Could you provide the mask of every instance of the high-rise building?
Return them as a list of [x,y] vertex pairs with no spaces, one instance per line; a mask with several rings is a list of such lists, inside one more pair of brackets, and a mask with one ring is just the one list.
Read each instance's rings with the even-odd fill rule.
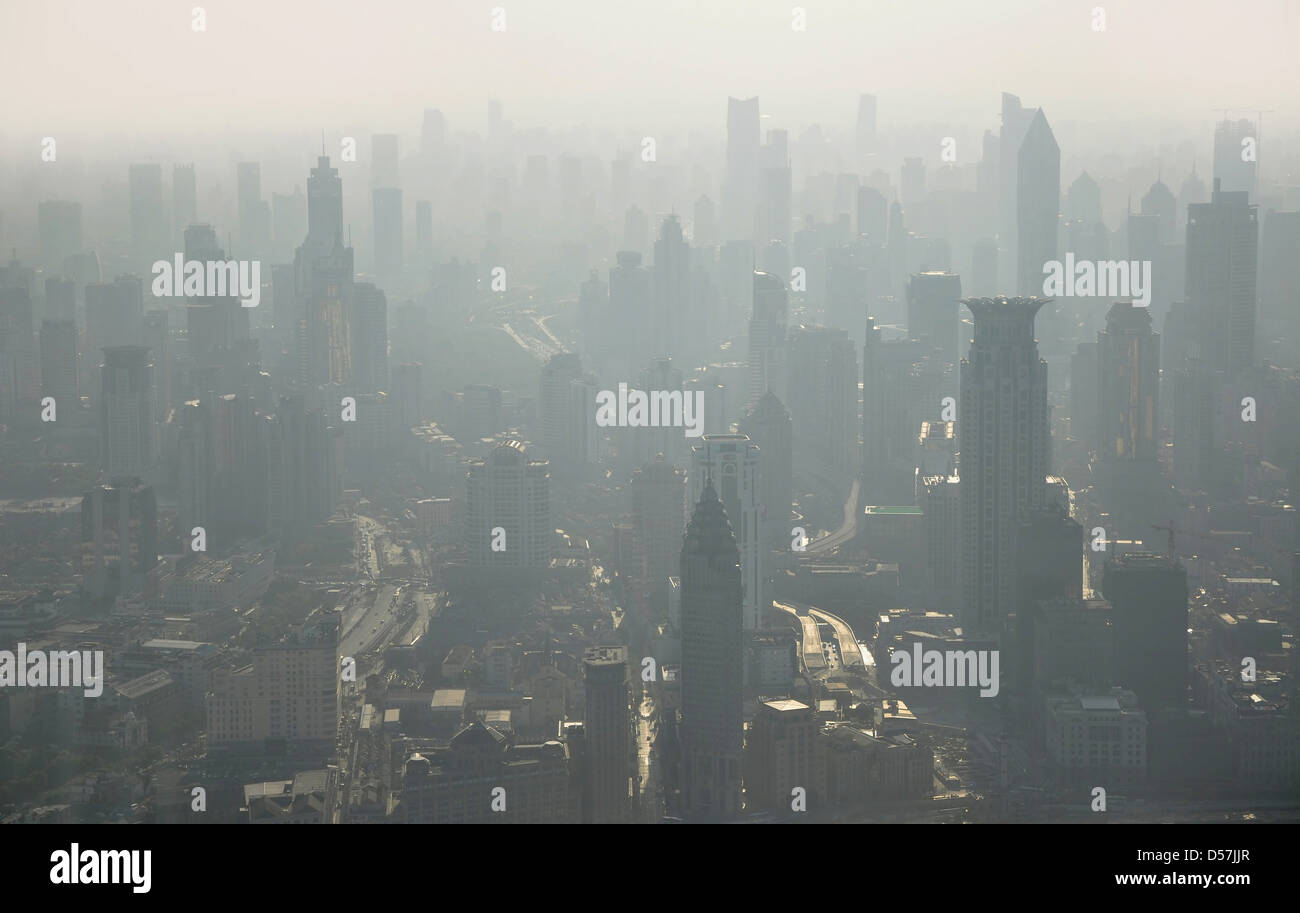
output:
[[373,134],[372,138],[371,175],[371,186],[375,188],[396,188],[401,186],[399,162],[399,137],[395,134]]
[[1067,191],[1065,207],[1065,215],[1068,221],[1078,221],[1090,226],[1102,221],[1101,198],[1100,186],[1085,170],[1070,185]]
[[747,632],[759,630],[770,607],[770,595],[766,584],[764,548],[762,544],[760,452],[758,446],[744,434],[705,434],[694,447],[689,477],[692,503],[698,503],[710,484],[726,509],[728,518],[736,519],[732,528],[739,551],[743,590],[743,629]]
[[353,381],[355,389],[362,393],[372,393],[387,389],[389,385],[387,300],[383,291],[370,283],[355,283],[353,293],[353,310],[351,315],[353,364]]
[[1247,119],[1232,120],[1227,118],[1216,125],[1214,140],[1213,180],[1226,193],[1245,192],[1249,198],[1256,194],[1256,173],[1258,153],[1258,130],[1256,124]]
[[1060,207],[1060,149],[1040,107],[1034,113],[1019,148],[1016,165],[1017,170],[1016,211],[1018,293],[1022,295],[1039,295],[1043,289],[1044,264],[1057,258],[1058,226]]
[[42,322],[40,333],[40,361],[41,395],[53,397],[60,408],[74,408],[78,405],[77,360],[77,333],[75,323],[70,320],[46,320]]
[[820,811],[823,798],[825,771],[820,722],[811,707],[797,700],[768,700],[759,704],[746,744],[744,774],[747,810],[763,811],[783,816],[794,814],[796,790],[801,788],[804,805],[800,811]]
[[727,515],[711,480],[706,482],[686,531],[681,554],[681,620],[682,636],[680,741],[682,746],[681,783],[683,817],[695,821],[718,821],[734,818],[741,810],[741,773],[743,734],[743,656],[742,593],[740,557]]
[[1166,707],[1181,709],[1187,704],[1188,665],[1188,588],[1186,571],[1176,557],[1144,554],[1130,554],[1109,560],[1105,565],[1102,585],[1104,596],[1111,604],[1116,647],[1115,676],[1117,683],[1135,692],[1145,710],[1152,711]]
[[344,247],[342,216],[342,188],[337,168],[331,168],[328,156],[321,156],[308,181],[308,236],[295,255],[295,288],[300,302],[297,320],[298,381],[310,387],[331,383],[346,384],[352,382],[352,353],[351,324],[354,272],[352,247]]
[[1034,318],[1043,301],[1036,298],[964,299],[974,318],[974,336],[968,359],[962,361],[958,423],[963,524],[963,627],[969,632],[1000,634],[1007,615],[1013,612],[1016,594],[1016,544],[1020,520],[1045,506],[1045,480],[1050,468],[1050,430],[1047,397],[1047,363],[1040,358],[1034,335]]
[[762,463],[759,497],[760,526],[766,547],[778,547],[791,536],[793,489],[793,425],[788,411],[772,391],[768,390],[746,414],[739,425],[740,432],[748,437],[759,447]]
[[690,333],[689,328],[697,316],[693,311],[691,300],[691,249],[683,236],[680,223],[675,215],[671,215],[662,222],[659,239],[654,243],[652,336],[655,354],[684,356],[688,346],[693,348],[704,342],[698,335]]
[[486,458],[470,459],[466,480],[466,539],[470,564],[475,567],[548,569],[551,561],[553,528],[549,500],[549,465],[547,461],[530,459],[522,442],[509,439],[495,447]]
[[1189,206],[1186,248],[1186,296],[1193,328],[1193,348],[1211,369],[1222,372],[1228,381],[1235,379],[1241,371],[1255,365],[1256,303],[1258,226],[1256,207],[1250,204],[1247,191],[1223,191],[1217,178],[1210,202]]
[[1300,249],[1300,211],[1272,211],[1267,213],[1261,232],[1258,289],[1258,309],[1261,339],[1279,336],[1294,338],[1300,331],[1300,317],[1293,305],[1300,295],[1300,258],[1295,255]]
[[940,350],[945,360],[957,365],[960,360],[959,335],[960,326],[959,303],[961,296],[961,283],[959,275],[944,271],[932,271],[912,275],[908,284],[907,297],[908,333],[911,338],[927,340],[931,346]]
[[105,347],[103,354],[100,413],[101,417],[101,462],[106,476],[111,480],[128,477],[147,478],[151,473],[155,457],[155,443],[153,369],[148,348],[141,346]]
[[1101,403],[1099,417],[1101,432],[1096,451],[1105,458],[1132,461],[1155,461],[1159,444],[1157,423],[1158,419],[1159,335],[1152,332],[1150,310],[1128,302],[1116,302],[1109,311],[1105,330],[1098,335],[1098,390]]
[[67,278],[49,277],[45,281],[46,318],[54,320],[76,320],[77,286],[76,281]]
[[40,360],[36,346],[33,303],[29,289],[25,284],[0,287],[0,410],[7,424],[17,421],[19,411],[28,416],[34,415],[40,389]]
[[760,162],[760,119],[759,98],[753,97],[748,99],[728,98],[726,157],[726,174],[723,189],[724,240],[755,240],[756,193]]
[[[190,353],[200,366],[207,366],[225,363],[232,354],[244,348],[250,340],[249,309],[242,306],[238,289],[228,289],[225,296],[208,295],[184,298]],[[223,261],[226,253],[220,246],[214,229],[209,224],[188,226],[184,235],[185,261]]]
[[634,471],[630,482],[633,526],[645,554],[650,593],[653,598],[661,597],[668,590],[668,577],[678,577],[681,539],[686,523],[687,491],[685,470],[672,465],[660,454],[651,462]]
[[132,255],[141,266],[146,266],[156,260],[167,258],[170,254],[170,233],[167,214],[164,209],[161,164],[131,164],[128,169],[130,218],[132,245]]
[[583,807],[583,823],[616,824],[628,821],[630,780],[633,769],[633,734],[628,681],[628,660],[626,646],[597,646],[585,649],[583,659],[585,700],[584,725],[585,735]]
[[794,448],[798,462],[809,461],[841,482],[854,478],[859,468],[857,440],[858,370],[856,349],[846,330],[814,326],[800,326],[789,334],[787,346],[787,377],[799,379],[787,385],[788,406],[794,423]]
[[[156,499],[152,488],[133,478],[122,478],[110,484],[99,485],[83,495],[81,507],[81,533],[83,541],[92,540],[94,544],[93,564],[86,581],[87,591],[94,597],[137,594],[142,591],[144,578],[158,561],[158,523]],[[115,550],[119,561],[112,573],[106,557]]]
[[576,353],[555,353],[541,369],[538,407],[542,430],[542,440],[554,470],[566,476],[577,474],[586,466],[599,461],[602,441],[601,430],[595,423],[597,386],[594,376],[582,372],[581,356]]
[[998,286],[1003,289],[1017,286],[1021,273],[1017,270],[1018,251],[1017,232],[1019,211],[1017,201],[1019,181],[1018,159],[1021,145],[1032,121],[1036,109],[1024,109],[1018,96],[1003,91],[1001,95],[1001,125],[996,144],[998,168],[998,243],[1001,253],[999,260],[1001,268]]
[[788,306],[785,282],[780,277],[764,272],[753,272],[753,310],[749,322],[748,338],[749,404],[754,405],[768,391],[773,391],[779,399],[785,392],[784,362],[788,312]]
[[301,395],[281,397],[274,417],[263,420],[260,425],[266,441],[268,526],[277,537],[292,539],[310,527],[332,516],[342,497],[343,441],[338,429],[330,426],[320,412],[307,409]]
[[925,534],[929,589],[927,594],[932,606],[939,611],[955,611],[960,607],[962,578],[961,521],[961,491],[960,478],[955,475],[918,476],[918,503],[922,510]]

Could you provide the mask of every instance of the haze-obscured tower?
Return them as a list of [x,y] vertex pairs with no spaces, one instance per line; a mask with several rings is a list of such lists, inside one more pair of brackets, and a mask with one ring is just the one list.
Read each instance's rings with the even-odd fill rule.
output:
[[958,422],[963,533],[963,589],[962,624],[969,632],[1000,633],[1005,616],[1015,608],[1017,530],[1023,517],[1044,507],[1045,481],[1050,465],[1050,433],[1047,394],[1047,364],[1040,358],[1034,335],[1034,318],[1044,300],[1036,298],[964,299],[974,318],[974,336],[968,359],[962,360]]
[[1229,381],[1255,363],[1255,337],[1258,227],[1256,207],[1250,204],[1247,191],[1223,191],[1217,177],[1210,203],[1189,205],[1186,248],[1186,294],[1189,313],[1193,326],[1193,348],[1209,369],[1222,372]]
[[154,460],[155,438],[152,365],[147,348],[142,346],[120,346],[103,349],[101,413],[101,445],[102,465],[106,476],[111,480],[131,477],[144,479],[149,476]]
[[743,705],[742,594],[739,554],[727,515],[712,482],[707,480],[686,532],[681,553],[682,695],[680,736],[682,748],[682,814],[689,821],[720,821],[734,818],[741,810],[741,768],[743,737]]

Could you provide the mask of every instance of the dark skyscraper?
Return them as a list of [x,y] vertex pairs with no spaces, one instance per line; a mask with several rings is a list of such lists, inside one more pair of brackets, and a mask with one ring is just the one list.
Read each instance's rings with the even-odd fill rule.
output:
[[1187,703],[1188,587],[1186,571],[1178,560],[1171,556],[1132,554],[1106,562],[1103,583],[1104,596],[1112,604],[1116,646],[1116,683],[1136,692],[1144,710],[1151,712],[1164,707],[1183,708]]
[[585,701],[584,721],[586,750],[584,758],[583,823],[626,823],[629,809],[629,785],[633,762],[631,716],[628,681],[627,648],[623,646],[597,646],[586,649],[583,658]]
[[740,812],[743,714],[742,590],[738,548],[726,512],[710,479],[706,484],[686,531],[681,555],[682,691],[681,725],[682,759],[682,814],[691,821],[719,821],[735,817]]
[[968,359],[962,361],[958,422],[963,529],[963,624],[967,631],[996,634],[1013,606],[1016,595],[1016,541],[1020,521],[1044,506],[1050,459],[1050,434],[1047,395],[1047,363],[1040,359],[1034,335],[1034,318],[1044,300],[1036,298],[965,299],[974,319],[974,336]]

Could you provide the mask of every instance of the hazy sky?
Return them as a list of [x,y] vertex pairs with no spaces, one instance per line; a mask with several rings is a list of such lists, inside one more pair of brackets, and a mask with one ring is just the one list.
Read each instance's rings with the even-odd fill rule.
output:
[[[860,91],[880,95],[880,124],[951,119],[996,124],[998,91],[1014,91],[1057,121],[1157,116],[1201,121],[1222,105],[1274,110],[1274,124],[1293,122],[1300,75],[1300,0],[696,0],[315,0],[0,0],[6,138],[65,131],[142,133],[339,128],[353,123],[415,135],[423,107],[443,108],[454,130],[484,128],[487,98],[500,98],[515,125],[556,127],[583,121],[636,129],[643,125],[723,127],[726,95],[760,95],[764,112],[791,130],[817,121],[848,125]],[[203,3],[207,32],[193,32],[191,8]],[[791,30],[795,3],[807,11],[807,31]],[[490,30],[494,6],[506,10],[506,31]],[[1092,30],[1093,9],[1105,7],[1106,30]]]

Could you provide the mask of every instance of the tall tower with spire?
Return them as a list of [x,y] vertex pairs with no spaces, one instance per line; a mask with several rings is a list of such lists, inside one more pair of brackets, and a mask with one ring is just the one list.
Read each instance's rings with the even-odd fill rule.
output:
[[735,817],[741,808],[741,765],[743,738],[743,709],[742,594],[739,552],[727,513],[709,476],[687,528],[681,553],[682,697],[681,721],[682,765],[682,816],[691,821],[720,821]]

